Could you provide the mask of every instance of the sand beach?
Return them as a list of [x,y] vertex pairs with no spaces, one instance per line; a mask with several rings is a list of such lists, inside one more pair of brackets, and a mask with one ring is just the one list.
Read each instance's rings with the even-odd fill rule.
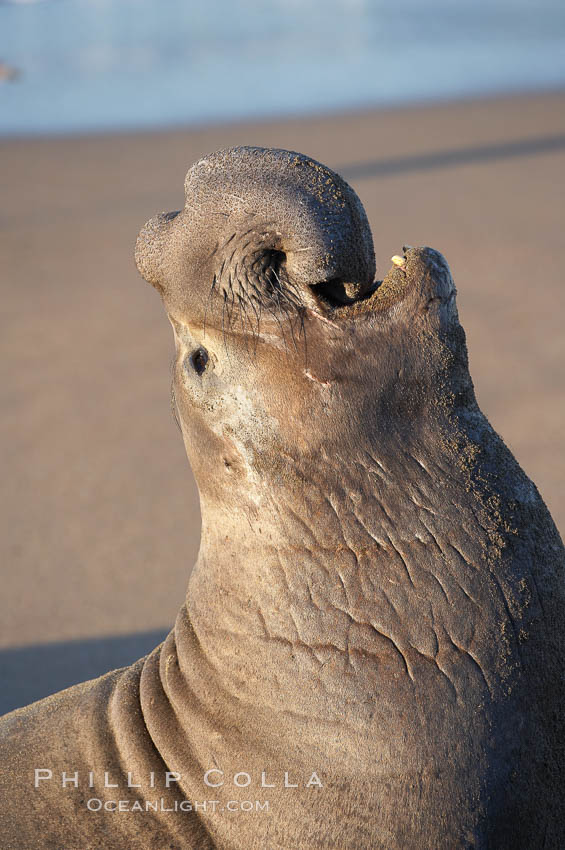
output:
[[3,615],[0,627],[0,664],[5,684],[2,711],[130,661],[149,650],[172,623],[183,598],[199,539],[199,499],[170,410],[169,375],[173,336],[156,293],[139,278],[133,262],[133,247],[139,227],[155,212],[179,208],[185,170],[203,153],[238,143],[298,149],[338,170],[355,188],[365,206],[373,229],[379,278],[403,245],[430,245],[446,255],[457,285],[460,317],[466,332],[478,402],[539,488],[561,530],[565,527],[565,333],[565,287],[562,251],[565,210],[565,93],[474,100],[197,129],[0,141],[2,312],[3,415],[0,424],[4,461],[1,524]]

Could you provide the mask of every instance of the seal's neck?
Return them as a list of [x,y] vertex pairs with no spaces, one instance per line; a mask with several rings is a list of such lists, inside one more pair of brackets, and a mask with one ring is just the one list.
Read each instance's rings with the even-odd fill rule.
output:
[[419,664],[473,645],[480,656],[480,610],[499,609],[501,623],[506,617],[504,596],[493,589],[490,569],[500,534],[500,501],[490,510],[488,486],[474,487],[473,478],[479,444],[485,469],[492,452],[506,449],[477,409],[470,415],[476,432],[473,443],[468,422],[465,428],[397,436],[381,454],[361,448],[343,457],[332,451],[299,476],[281,476],[254,511],[204,506],[201,552],[188,589],[187,610],[198,640],[226,687],[241,698],[258,688],[272,697],[281,681],[295,677],[293,692],[299,705],[305,698],[295,684],[302,677],[310,692],[323,667],[326,673],[336,665],[363,676],[367,659],[375,659],[391,673],[413,679]]

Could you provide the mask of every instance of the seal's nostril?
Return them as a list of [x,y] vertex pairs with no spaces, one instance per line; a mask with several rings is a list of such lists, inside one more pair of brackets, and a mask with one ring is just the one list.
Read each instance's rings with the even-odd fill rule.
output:
[[190,356],[190,361],[192,366],[198,375],[202,375],[206,368],[209,359],[207,351],[202,347],[198,347]]

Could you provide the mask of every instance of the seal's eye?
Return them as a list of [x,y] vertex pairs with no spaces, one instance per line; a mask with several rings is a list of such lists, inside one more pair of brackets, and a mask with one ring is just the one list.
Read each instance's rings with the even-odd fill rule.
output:
[[190,363],[198,375],[202,375],[206,368],[209,359],[207,350],[202,347],[198,347],[190,356]]

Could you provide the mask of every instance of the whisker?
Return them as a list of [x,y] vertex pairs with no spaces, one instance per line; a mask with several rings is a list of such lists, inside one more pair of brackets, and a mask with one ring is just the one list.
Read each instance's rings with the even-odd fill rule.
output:
[[283,327],[280,321],[279,317],[276,312],[267,305],[267,309],[271,314],[274,318],[279,326],[285,347],[285,350],[288,351],[288,347]]
[[225,320],[225,316],[227,295],[225,291],[226,290],[222,290],[223,294],[222,315],[222,335],[224,347],[228,359],[229,361],[229,352],[227,346],[226,339]]
[[247,336],[245,330],[247,323],[247,309],[244,301],[238,292],[236,297],[237,297],[239,304],[239,312],[242,331],[243,336],[247,353],[249,354],[249,346]]
[[215,274],[210,288],[206,302],[205,307],[203,323],[203,338],[206,334],[206,326],[207,314],[213,293],[214,293],[217,282],[217,278]]
[[254,335],[254,354],[256,354],[260,329],[260,316],[257,311],[253,302],[253,299],[249,296],[247,296],[247,300],[253,311],[257,322],[257,328],[253,335]]
[[171,362],[171,384],[170,388],[171,394],[170,403],[170,407],[173,419],[180,433],[182,433],[182,429],[179,418],[178,413],[176,402],[176,397],[174,385],[174,373],[176,362],[176,355]]

